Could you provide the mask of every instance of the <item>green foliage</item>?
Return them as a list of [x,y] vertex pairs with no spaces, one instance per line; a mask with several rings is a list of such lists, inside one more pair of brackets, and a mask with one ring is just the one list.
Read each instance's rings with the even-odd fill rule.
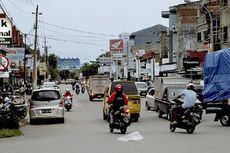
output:
[[70,75],[70,71],[68,70],[63,70],[59,72],[59,74],[61,78],[62,79],[66,80],[69,76]]
[[99,64],[97,61],[93,61],[90,63],[86,63],[82,66],[80,70],[83,74],[83,76],[87,76],[94,75],[98,73],[98,69],[100,65]]
[[22,134],[22,132],[18,129],[2,129],[4,130],[0,130],[0,138],[2,137],[6,137],[21,136]]

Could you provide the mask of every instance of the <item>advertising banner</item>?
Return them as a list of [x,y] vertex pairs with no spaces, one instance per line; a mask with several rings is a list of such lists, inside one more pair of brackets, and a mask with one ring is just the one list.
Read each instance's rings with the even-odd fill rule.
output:
[[46,76],[47,69],[46,64],[47,63],[44,62],[40,63],[38,67],[39,67],[39,75],[42,76]]
[[113,39],[111,40],[110,41],[110,51],[123,51],[123,45],[124,47],[123,43],[123,40],[121,39]]
[[7,45],[11,44],[12,40],[12,22],[7,18],[0,18],[0,45]]
[[20,67],[24,66],[24,59],[25,49],[23,48],[6,48],[6,57],[8,58],[9,62],[9,70],[19,70],[19,66]]
[[80,59],[78,58],[59,58],[57,62],[57,69],[60,70],[75,70],[80,69]]

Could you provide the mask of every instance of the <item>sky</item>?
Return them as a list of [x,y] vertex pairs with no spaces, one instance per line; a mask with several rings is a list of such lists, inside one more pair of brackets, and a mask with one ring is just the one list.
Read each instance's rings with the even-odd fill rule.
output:
[[185,2],[182,0],[105,0],[0,0],[1,4],[4,8],[4,9],[13,20],[13,22],[21,32],[28,34],[27,41],[27,45],[32,45],[34,41],[34,29],[35,15],[31,13],[35,11],[37,4],[39,8],[39,13],[43,13],[39,17],[38,21],[39,48],[43,54],[45,38],[49,53],[54,53],[62,58],[73,57],[79,57],[82,63],[88,62],[96,59],[99,55],[104,53],[109,50],[109,40],[118,38],[118,35],[124,32],[132,33],[158,24],[168,26],[168,20],[161,17],[161,11],[167,11],[170,6],[177,5]]

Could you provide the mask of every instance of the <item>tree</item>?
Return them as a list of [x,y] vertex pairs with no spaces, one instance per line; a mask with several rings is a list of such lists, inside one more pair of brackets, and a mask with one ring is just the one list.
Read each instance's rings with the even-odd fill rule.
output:
[[64,79],[65,80],[69,77],[70,73],[70,71],[68,70],[63,70],[59,72],[59,74],[62,80]]
[[98,69],[100,66],[98,61],[91,61],[91,63],[86,63],[82,66],[80,70],[83,74],[83,76],[87,76],[85,77],[92,75],[94,75],[98,73]]
[[58,76],[57,64],[58,56],[53,53],[51,54],[49,54],[48,59],[48,69],[50,76],[51,74],[51,79],[54,80],[56,80],[57,79],[59,75]]

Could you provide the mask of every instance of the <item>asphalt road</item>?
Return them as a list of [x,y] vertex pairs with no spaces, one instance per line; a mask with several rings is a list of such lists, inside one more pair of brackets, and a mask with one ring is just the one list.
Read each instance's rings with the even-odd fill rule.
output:
[[[71,112],[65,112],[65,124],[59,124],[26,125],[21,128],[24,135],[19,137],[5,138],[0,139],[0,153],[125,153],[151,153],[149,152],[158,153],[215,153],[219,152],[224,153],[229,153],[230,131],[230,127],[222,127],[219,122],[213,122],[213,115],[208,115],[204,114],[202,123],[198,125],[194,133],[195,134],[187,134],[185,130],[178,129],[173,134],[169,130],[169,122],[166,120],[157,118],[156,112],[146,111],[144,107],[142,107],[140,122],[134,123],[128,128],[127,133],[128,134],[138,131],[145,139],[138,141],[130,141],[126,142],[117,140],[118,138],[124,136],[118,132],[113,134],[109,133],[108,123],[102,120],[102,101],[96,101],[90,102],[86,93],[74,97],[74,106]],[[142,99],[142,104],[144,104],[145,99]],[[66,86],[62,86],[62,90],[66,88]]]

